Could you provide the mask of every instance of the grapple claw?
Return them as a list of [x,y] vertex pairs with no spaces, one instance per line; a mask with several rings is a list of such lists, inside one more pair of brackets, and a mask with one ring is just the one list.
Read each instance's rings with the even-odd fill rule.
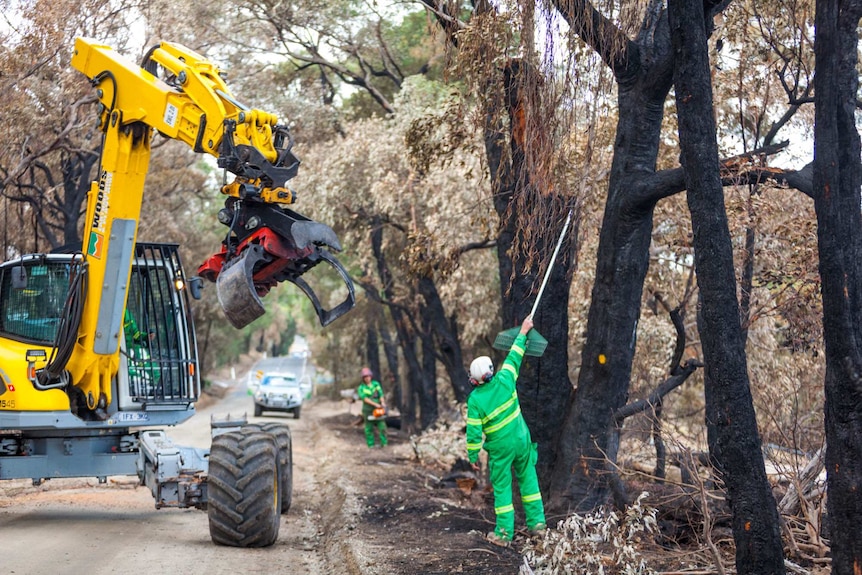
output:
[[330,253],[326,250],[321,248],[318,252],[319,259],[325,261],[338,272],[348,289],[347,297],[341,303],[329,310],[324,309],[320,303],[319,299],[310,286],[301,277],[287,278],[292,283],[293,283],[303,291],[309,299],[314,307],[322,326],[325,327],[339,317],[352,309],[355,304],[355,293],[354,286],[348,274],[340,262]]
[[237,329],[241,329],[265,313],[265,309],[253,281],[253,272],[255,265],[259,262],[267,259],[267,255],[261,246],[252,243],[240,256],[229,263],[219,274],[216,280],[217,294],[220,305],[231,324]]
[[[322,326],[326,326],[353,308],[355,304],[355,290],[352,280],[343,266],[327,248],[338,251],[341,246],[333,230],[324,224],[309,219],[286,208],[262,204],[227,200],[226,205],[226,216],[219,221],[231,221],[233,231],[229,241],[224,242],[222,251],[209,258],[198,270],[201,277],[216,281],[218,299],[230,323],[239,330],[265,313],[261,298],[274,286],[283,281],[289,281],[301,289],[310,300]],[[337,271],[348,290],[346,298],[339,305],[326,310],[311,287],[301,276],[321,262],[325,262]]]

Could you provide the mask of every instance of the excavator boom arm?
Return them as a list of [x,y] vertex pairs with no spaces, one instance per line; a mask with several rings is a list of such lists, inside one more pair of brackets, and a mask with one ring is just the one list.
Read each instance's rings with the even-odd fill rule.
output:
[[[141,122],[170,138],[183,141],[197,152],[208,153],[217,157],[224,131],[223,122],[228,119],[236,120],[245,109],[235,100],[214,66],[197,53],[170,43],[163,43],[149,51],[143,66],[136,66],[109,47],[85,38],[77,38],[71,65],[86,76],[97,89],[104,115],[119,110],[123,115],[123,123]],[[277,117],[258,111],[259,134],[253,143],[271,162],[276,160],[275,151],[267,137],[272,125],[276,123]],[[167,81],[156,74],[161,66]]]
[[[265,313],[260,298],[278,283],[287,280],[300,287],[310,299],[324,326],[354,306],[354,290],[348,274],[330,252],[342,249],[330,228],[301,216],[283,206],[296,199],[285,183],[296,175],[300,161],[291,153],[292,140],[286,126],[278,125],[278,116],[242,105],[229,91],[217,67],[195,52],[178,44],[164,42],[149,50],[140,67],[93,39],[77,38],[71,64],[96,87],[104,138],[99,178],[91,187],[84,232],[84,250],[91,276],[76,347],[68,366],[74,384],[83,390],[88,409],[101,409],[111,402],[110,382],[119,365],[119,339],[126,299],[153,131],[188,144],[194,151],[217,157],[218,165],[234,175],[234,180],[221,188],[228,200],[218,219],[229,228],[221,249],[199,268],[201,277],[214,281],[227,319],[239,329]],[[333,266],[347,286],[347,299],[327,311],[300,276],[321,261]]]

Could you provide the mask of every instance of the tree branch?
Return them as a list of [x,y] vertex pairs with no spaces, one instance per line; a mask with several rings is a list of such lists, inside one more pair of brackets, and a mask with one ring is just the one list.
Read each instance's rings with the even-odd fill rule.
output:
[[683,384],[696,369],[704,365],[701,361],[692,359],[687,361],[679,367],[677,374],[670,377],[661,384],[646,398],[632,402],[616,410],[613,416],[614,420],[617,425],[621,425],[625,419],[636,414],[644,411],[653,406],[658,405],[661,401],[669,392]]
[[345,202],[344,207],[347,211],[354,219],[358,218],[370,222],[376,221],[381,224],[384,224],[397,230],[402,233],[406,234],[407,230],[404,226],[391,220],[387,214],[380,214],[372,215],[367,211],[365,207],[354,208],[349,204]]
[[630,56],[637,53],[637,46],[627,38],[620,28],[602,14],[596,10],[592,3],[586,0],[554,0],[554,5],[575,33],[591,46],[602,59],[613,71],[618,77],[625,76],[632,63]]
[[654,293],[655,301],[668,311],[677,334],[675,349],[671,362],[670,373],[673,374],[654,390],[647,398],[630,403],[616,410],[613,417],[615,423],[618,428],[626,418],[651,408],[661,405],[663,397],[680,385],[699,367],[703,367],[703,363],[699,360],[691,359],[680,365],[679,364],[686,342],[686,336],[680,307],[673,309],[666,303],[659,292]]
[[[799,170],[786,170],[779,168],[751,166],[750,162],[757,157],[773,155],[787,147],[790,142],[783,142],[762,147],[721,161],[721,180],[724,185],[758,184],[770,179],[796,189],[809,197],[813,197],[813,185],[810,166],[806,166]],[[631,201],[632,207],[652,206],[660,200],[685,191],[684,170],[680,167],[675,169],[662,170],[646,177],[639,176],[639,181],[635,185],[639,191],[634,194]]]
[[496,239],[486,239],[477,242],[473,242],[454,248],[450,254],[450,255],[456,257],[473,250],[493,248],[497,246],[497,243]]
[[664,308],[668,313],[677,335],[675,347],[669,367],[669,374],[676,375],[680,368],[680,364],[684,350],[686,341],[685,328],[683,318],[681,311],[681,306],[671,309],[669,305],[664,299],[661,293],[655,291],[653,295],[656,302]]
[[466,28],[466,24],[449,14],[447,7],[444,3],[436,0],[420,0],[423,5],[432,13],[445,33],[448,41],[453,47],[458,48],[458,40],[457,33]]

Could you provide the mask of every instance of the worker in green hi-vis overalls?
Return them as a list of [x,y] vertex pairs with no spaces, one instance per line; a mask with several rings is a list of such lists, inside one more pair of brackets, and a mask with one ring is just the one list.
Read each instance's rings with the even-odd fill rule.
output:
[[158,382],[160,375],[160,368],[152,362],[149,347],[150,342],[154,340],[156,335],[154,332],[146,333],[140,330],[131,312],[127,307],[124,312],[123,329],[126,345],[126,350],[129,374],[132,379],[133,384],[139,386],[134,393],[146,393],[153,390],[145,390],[139,385],[145,383],[151,386]]
[[[521,413],[516,387],[520,367],[525,351],[526,335],[533,326],[532,316],[528,316],[524,321],[499,372],[495,375],[491,359],[486,356],[475,358],[470,367],[470,381],[475,386],[467,401],[467,449],[470,462],[476,471],[480,448],[484,448],[489,456],[490,479],[494,490],[496,527],[486,538],[495,545],[506,546],[512,540],[514,532],[514,511],[512,495],[512,468],[517,478],[528,529],[532,533],[540,533],[546,529],[543,503],[536,472],[537,446],[531,440],[530,432]],[[484,446],[481,440],[484,433]]]
[[375,444],[374,430],[378,434],[381,448],[387,445],[386,425],[385,417],[373,417],[375,409],[385,411],[386,406],[384,393],[379,382],[373,379],[373,372],[366,367],[361,370],[362,381],[357,390],[358,397],[362,403],[362,414],[366,441],[369,448],[373,448]]

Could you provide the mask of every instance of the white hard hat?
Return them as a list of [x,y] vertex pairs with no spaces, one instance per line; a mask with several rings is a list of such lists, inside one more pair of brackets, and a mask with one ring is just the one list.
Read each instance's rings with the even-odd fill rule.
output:
[[481,356],[473,360],[470,367],[470,377],[475,381],[477,385],[488,382],[493,376],[493,372],[494,370],[492,360],[487,356]]

